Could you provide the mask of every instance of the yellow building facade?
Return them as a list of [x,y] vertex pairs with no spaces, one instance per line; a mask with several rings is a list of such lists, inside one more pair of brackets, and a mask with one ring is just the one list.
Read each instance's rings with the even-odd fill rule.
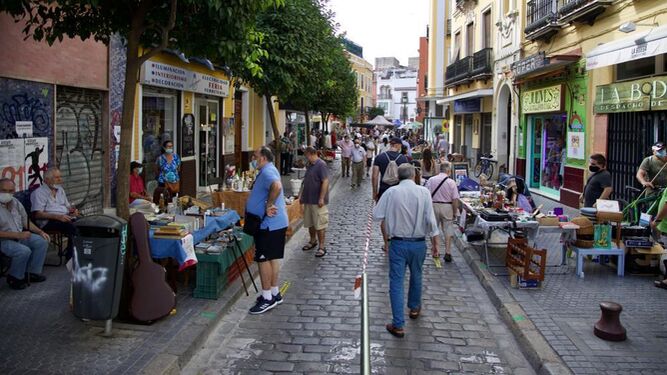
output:
[[[161,152],[163,143],[168,140],[173,142],[175,151],[182,158],[181,193],[195,196],[198,191],[206,191],[211,186],[217,184],[216,179],[224,176],[226,165],[235,165],[243,170],[247,169],[250,156],[253,150],[272,141],[273,135],[265,99],[255,94],[252,88],[242,85],[236,87],[224,71],[215,68],[206,60],[194,58],[187,59],[172,53],[165,52],[153,57],[142,66],[137,89],[133,135],[132,159],[144,163],[144,181],[154,181],[157,173],[155,163]],[[277,120],[283,119],[276,102],[272,100]],[[284,129],[284,120],[278,127]]]
[[[493,0],[458,0],[450,2],[449,14],[451,33],[444,83],[445,91],[445,98],[437,100],[437,104],[447,106],[448,134],[452,152],[464,154],[473,166],[481,153],[491,153],[492,139],[493,79],[493,47],[495,39],[495,8]],[[439,33],[437,37],[442,38],[443,33]]]
[[358,104],[356,113],[361,116],[367,112],[368,108],[375,106],[373,99],[373,68],[372,64],[361,57],[345,50],[347,57],[352,69],[356,76],[358,92]]
[[667,138],[667,124],[663,119],[667,107],[667,63],[667,2],[660,0],[630,1],[589,0],[585,1],[531,0],[517,3],[518,18],[522,23],[522,59],[512,64],[509,74],[519,98],[515,152],[515,173],[525,176],[527,184],[533,190],[571,206],[577,206],[587,175],[588,157],[595,152],[606,155],[617,198],[625,198],[624,185],[635,185],[634,175],[643,157],[649,153],[652,143]]

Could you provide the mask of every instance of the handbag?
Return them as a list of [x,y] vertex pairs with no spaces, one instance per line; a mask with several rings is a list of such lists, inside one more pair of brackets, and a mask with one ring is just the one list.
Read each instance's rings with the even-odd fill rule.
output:
[[180,192],[180,179],[179,181],[173,182],[165,182],[165,186],[169,191],[172,195],[176,195],[175,194]]
[[261,224],[264,218],[246,211],[245,213],[243,231],[247,234],[253,236],[257,235],[260,230]]

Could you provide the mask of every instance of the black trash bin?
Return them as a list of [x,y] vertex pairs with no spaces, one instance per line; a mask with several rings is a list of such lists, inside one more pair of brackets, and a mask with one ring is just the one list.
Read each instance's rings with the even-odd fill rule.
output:
[[75,249],[73,261],[72,276],[72,288],[73,312],[76,317],[94,320],[109,320],[115,318],[118,313],[123,275],[123,264],[125,256],[127,241],[127,221],[114,216],[104,215],[96,215],[79,219],[75,224],[79,233],[74,240]]

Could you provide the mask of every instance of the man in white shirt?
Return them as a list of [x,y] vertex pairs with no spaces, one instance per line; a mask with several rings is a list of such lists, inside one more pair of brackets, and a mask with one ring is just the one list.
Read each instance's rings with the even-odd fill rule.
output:
[[438,135],[439,139],[439,140],[437,144],[437,148],[439,155],[439,156],[443,156],[446,157],[449,153],[449,142],[448,142],[443,134]]
[[430,193],[425,187],[419,186],[414,183],[415,170],[411,164],[405,162],[398,167],[399,184],[391,187],[381,196],[374,210],[373,215],[375,221],[384,221],[386,231],[391,240],[389,247],[389,257],[390,267],[389,274],[390,284],[389,291],[393,318],[392,323],[386,325],[387,331],[399,338],[404,336],[404,292],[403,288],[406,266],[410,269],[410,281],[408,295],[408,307],[410,311],[409,315],[411,319],[416,319],[420,316],[421,306],[422,269],[426,253],[426,236],[430,237],[432,242],[432,257],[438,257],[437,248],[439,230],[434,213]]
[[361,146],[361,139],[355,139],[354,146],[351,150],[352,171],[352,175],[351,188],[359,187],[363,178],[364,167],[366,160],[366,152]]

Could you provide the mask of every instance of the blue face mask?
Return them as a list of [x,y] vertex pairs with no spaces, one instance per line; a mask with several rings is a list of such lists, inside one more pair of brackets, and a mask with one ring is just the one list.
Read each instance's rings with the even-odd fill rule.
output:
[[660,150],[656,152],[656,155],[659,157],[663,158],[667,156],[667,151],[663,149],[664,150]]
[[252,160],[250,164],[251,168],[253,169],[257,169],[257,162],[256,160]]

